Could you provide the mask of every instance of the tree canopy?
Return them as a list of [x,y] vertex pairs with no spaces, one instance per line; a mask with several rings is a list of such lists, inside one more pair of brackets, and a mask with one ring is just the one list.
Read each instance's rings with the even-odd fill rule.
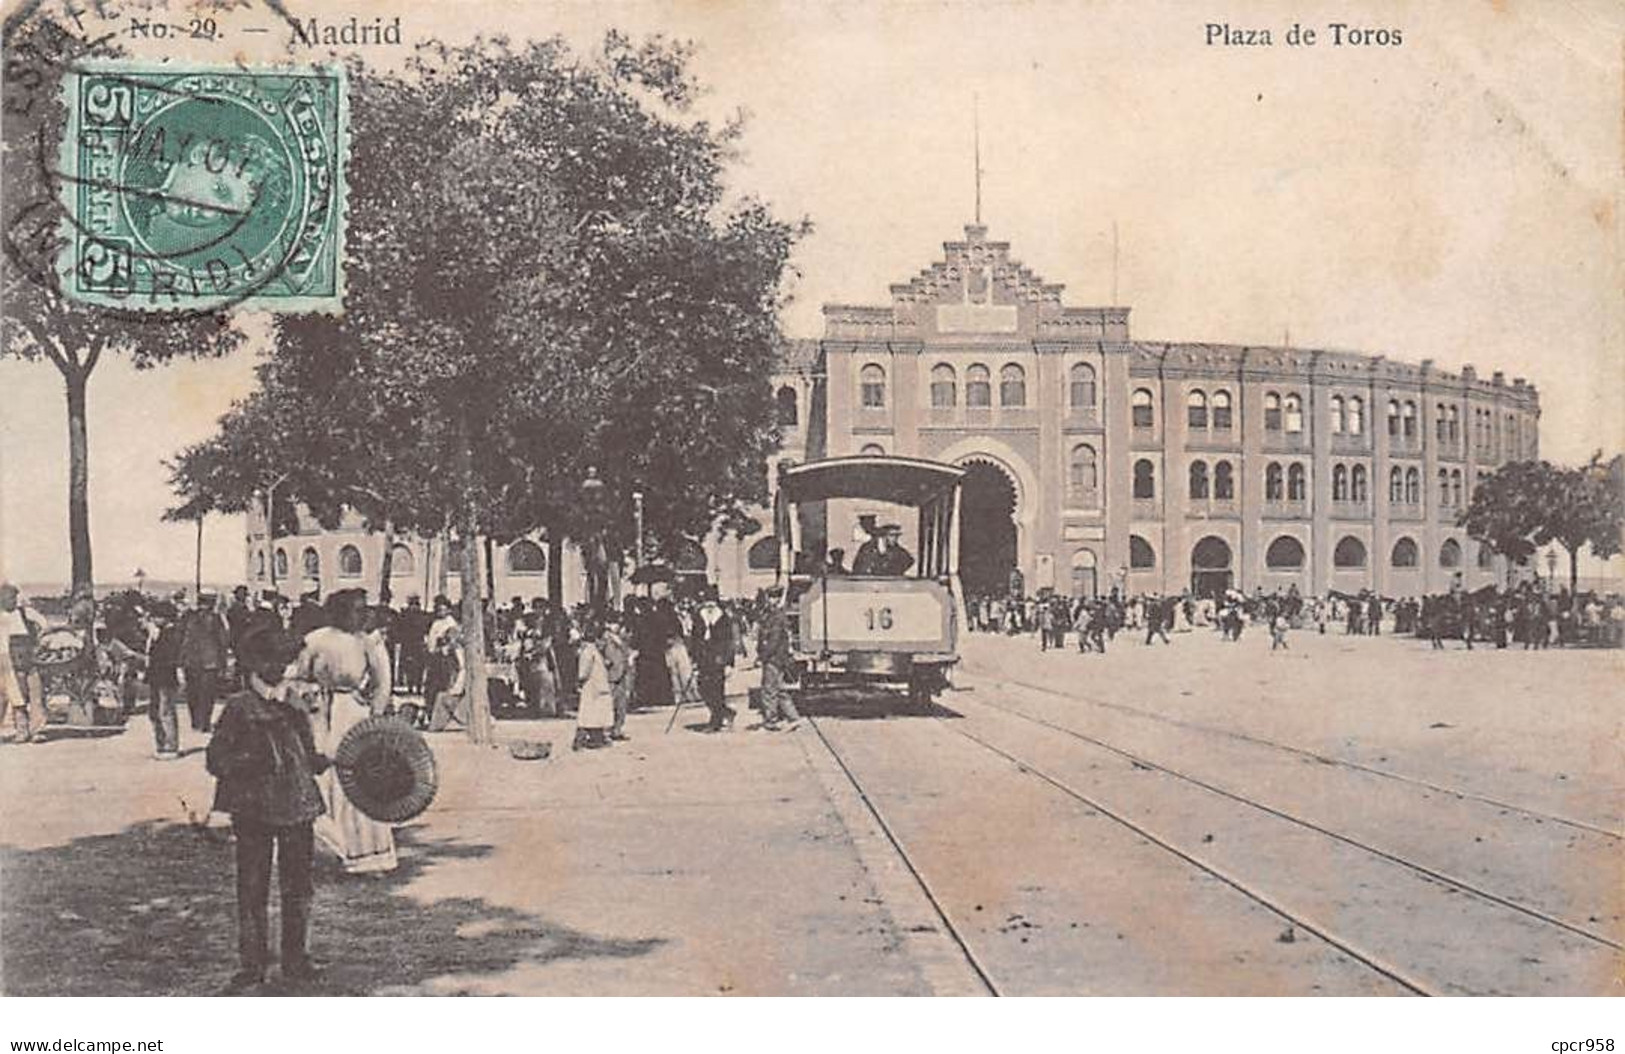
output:
[[6,306],[0,321],[0,356],[52,364],[64,379],[69,447],[68,537],[74,591],[94,584],[89,516],[88,384],[100,360],[108,354],[126,354],[137,368],[147,368],[185,357],[198,358],[224,355],[238,346],[242,337],[225,315],[178,312],[137,313],[87,306],[63,295],[59,256],[64,216],[54,159],[67,121],[57,88],[72,63],[85,56],[107,57],[116,53],[108,40],[87,41],[27,5],[6,20],[4,38],[4,121],[0,121],[4,179],[5,255],[0,265],[0,293]]
[[[612,32],[592,54],[576,55],[559,40],[517,45],[498,38],[460,47],[425,45],[400,73],[352,72],[346,299],[343,316],[285,316],[277,319],[274,353],[260,370],[261,392],[233,409],[215,440],[183,453],[174,468],[182,488],[220,480],[219,508],[241,507],[243,487],[267,474],[262,446],[272,435],[290,496],[318,508],[349,504],[377,526],[505,541],[541,527],[554,537],[596,535],[620,549],[632,540],[631,493],[641,491],[650,535],[670,546],[765,498],[767,457],[777,443],[770,378],[780,342],[777,318],[790,251],[806,225],[783,222],[755,199],[727,200],[723,177],[741,126],[734,120],[718,126],[696,115],[686,47],[657,39],[638,44]],[[465,545],[464,605],[477,604],[476,546]],[[596,521],[580,490],[590,468],[604,484]],[[479,651],[477,608],[464,607],[470,653]],[[229,473],[208,466],[223,453],[240,464]]]
[[1577,588],[1579,551],[1588,545],[1595,556],[1603,560],[1620,552],[1621,532],[1625,527],[1625,456],[1617,455],[1605,463],[1599,451],[1584,465],[1570,469],[1542,461],[1512,462],[1479,481],[1459,522],[1472,537],[1491,546],[1494,551],[1522,565],[1538,548],[1556,542],[1570,555],[1570,592]]

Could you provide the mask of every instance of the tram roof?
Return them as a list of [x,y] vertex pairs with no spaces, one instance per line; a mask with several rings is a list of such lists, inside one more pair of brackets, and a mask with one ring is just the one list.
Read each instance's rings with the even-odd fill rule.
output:
[[787,468],[779,478],[780,494],[788,501],[800,503],[846,498],[879,501],[917,507],[959,484],[966,474],[965,470],[949,464],[921,459],[883,455],[859,455],[818,460]]

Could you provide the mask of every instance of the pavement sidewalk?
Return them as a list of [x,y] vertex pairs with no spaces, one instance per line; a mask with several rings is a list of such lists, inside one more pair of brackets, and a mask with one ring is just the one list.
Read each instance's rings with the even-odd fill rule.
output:
[[[499,737],[552,741],[550,760],[517,762],[504,749],[475,747],[458,732],[431,736],[441,769],[441,790],[431,810],[399,832],[402,867],[389,877],[345,877],[329,865],[319,870],[312,950],[327,970],[320,992],[426,994],[914,994],[931,987],[868,873],[809,749],[811,728],[774,734],[746,729],[758,722],[739,698],[739,730],[713,735],[697,733],[705,711],[686,710],[668,735],[669,710],[632,715],[629,741],[603,750],[572,752],[570,721],[500,722]],[[181,761],[155,762],[145,717],[138,715],[123,729],[58,729],[44,746],[0,745],[0,790],[9,806],[0,825],[0,929],[5,955],[0,985],[7,994],[207,994],[217,990],[235,966],[230,832],[204,823],[212,790],[198,737],[184,732]]]

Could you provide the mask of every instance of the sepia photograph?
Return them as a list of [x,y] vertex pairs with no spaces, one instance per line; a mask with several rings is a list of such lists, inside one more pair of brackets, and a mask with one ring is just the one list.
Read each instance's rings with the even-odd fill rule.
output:
[[[4,22],[0,487],[0,992],[20,1006],[67,996],[1577,997],[1625,995],[1625,270],[1621,267],[1625,14],[1611,2],[1249,2],[724,0],[7,0]],[[219,1049],[207,1032],[86,1031],[44,1002],[23,1050]],[[1524,1050],[1606,1051],[1625,1039],[1534,1010]],[[1336,1001],[1341,1032],[1397,1003]],[[373,1038],[426,1050],[400,1017]],[[1275,998],[1249,1012],[1316,1014]]]

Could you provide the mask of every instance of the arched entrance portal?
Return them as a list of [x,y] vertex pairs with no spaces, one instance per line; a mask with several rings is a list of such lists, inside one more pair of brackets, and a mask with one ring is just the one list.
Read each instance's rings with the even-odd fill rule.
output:
[[962,584],[967,596],[1004,595],[1010,590],[1012,573],[1017,567],[1017,529],[1014,520],[1017,493],[1015,483],[1002,467],[988,461],[973,458],[961,462],[967,471],[962,492],[959,568]]
[[1232,586],[1232,555],[1230,547],[1224,540],[1214,536],[1209,536],[1200,540],[1192,550],[1192,593],[1197,597],[1221,595]]

